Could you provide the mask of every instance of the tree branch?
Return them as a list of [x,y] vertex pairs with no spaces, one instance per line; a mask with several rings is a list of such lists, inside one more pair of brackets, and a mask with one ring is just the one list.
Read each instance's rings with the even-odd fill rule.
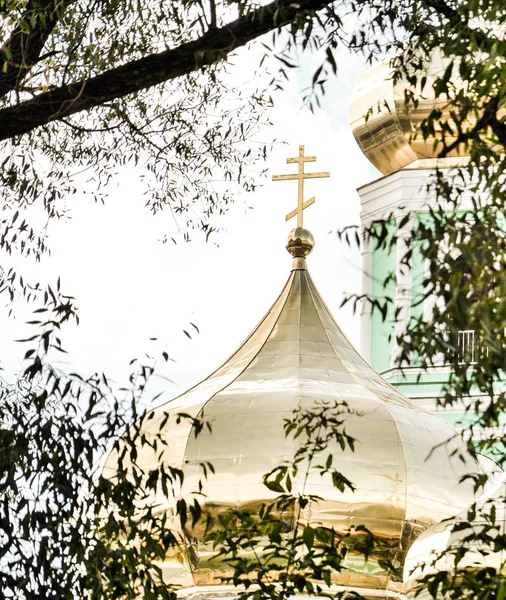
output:
[[476,42],[483,51],[490,51],[493,45],[496,40],[493,37],[492,39],[480,28],[478,28],[476,24],[472,27],[462,19],[462,17],[458,10],[449,6],[445,0],[425,0],[427,6],[440,15],[448,19],[450,27],[457,31],[464,31],[468,37]]
[[40,59],[41,52],[48,38],[66,9],[75,0],[29,0],[22,17],[8,39],[0,50],[0,97],[18,88],[21,81],[25,78],[32,68]]
[[95,77],[69,84],[41,94],[30,100],[0,110],[0,140],[5,140],[28,132],[40,126],[98,106],[110,101],[184,75],[225,59],[229,53],[262,35],[292,22],[297,17],[323,8],[331,4],[333,0],[299,0],[298,4],[290,0],[276,0],[253,11],[222,27],[210,30],[198,39],[160,53],[150,55],[115,68]]
[[210,28],[215,28],[217,25],[217,17],[216,4],[215,0],[210,0],[210,22],[209,24]]
[[488,127],[492,129],[501,144],[506,148],[506,125],[497,119],[497,114],[499,107],[500,97],[496,95],[489,99],[484,108],[483,113],[474,126],[466,132],[460,132],[457,138],[448,146],[443,149],[438,155],[441,158],[445,158],[455,149],[461,144],[466,142],[476,136],[479,132]]

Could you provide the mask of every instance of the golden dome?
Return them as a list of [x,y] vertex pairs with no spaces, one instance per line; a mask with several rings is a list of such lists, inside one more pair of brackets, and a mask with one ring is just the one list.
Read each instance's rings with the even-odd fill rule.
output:
[[[357,440],[355,451],[332,446],[333,466],[356,485],[356,491],[340,491],[316,469],[293,482],[294,494],[303,492],[322,498],[313,502],[306,516],[309,524],[329,526],[342,536],[353,526],[364,525],[383,543],[365,566],[363,557],[350,550],[344,562],[345,570],[334,574],[332,585],[392,593],[402,591],[402,579],[381,569],[380,559],[402,567],[407,549],[424,529],[453,515],[473,500],[472,484],[459,482],[464,475],[479,468],[466,455],[464,443],[443,419],[417,405],[383,380],[355,350],[332,317],[308,273],[305,258],[296,255],[292,272],[274,305],[244,343],[215,373],[181,396],[157,408],[142,423],[143,436],[162,437],[166,445],[162,455],[145,447],[139,450],[138,462],[147,472],[161,464],[184,471],[183,498],[199,490],[203,463],[212,463],[215,471],[205,482],[203,502],[215,515],[234,507],[254,509],[275,495],[263,485],[262,476],[295,454],[296,442],[284,434],[283,423],[298,409],[310,409],[320,402],[346,403],[348,408],[342,411],[347,433]],[[212,562],[213,549],[177,530],[184,547],[179,555],[168,556],[161,566],[164,579],[199,597],[233,594],[230,588],[220,587],[221,565]],[[175,501],[161,493],[151,500],[156,510],[173,516]],[[211,423],[212,433],[205,430],[195,437],[191,421],[179,418],[179,413],[202,418]],[[111,456],[106,467],[106,475],[114,477],[115,459]]]
[[[401,80],[394,84],[388,61],[380,63],[364,73],[357,82],[350,107],[350,120],[354,136],[362,151],[374,166],[384,175],[408,166],[412,168],[432,168],[465,164],[467,155],[463,144],[444,159],[437,159],[442,146],[435,146],[436,137],[431,136],[424,141],[420,126],[435,107],[442,111],[441,121],[451,120],[446,100],[434,97],[432,82],[444,73],[449,63],[439,52],[435,52],[426,72],[427,81],[423,96],[418,97],[418,106],[407,111],[405,103],[405,93],[410,87],[406,80]],[[446,140],[449,145],[455,139],[447,135]]]
[[[408,553],[404,567],[404,581],[407,592],[418,588],[423,577],[443,572],[455,575],[457,569],[455,562],[458,556],[458,571],[488,568],[494,569],[499,573],[506,574],[506,550],[494,550],[493,539],[503,540],[506,534],[506,474],[503,474],[493,486],[476,501],[475,518],[471,522],[468,515],[470,506],[453,518],[430,527],[415,541]],[[484,532],[489,538],[489,544],[483,538]],[[466,553],[462,556],[458,551],[466,548]],[[472,535],[477,536],[472,542],[467,538]],[[490,517],[492,509],[495,514],[494,519]]]

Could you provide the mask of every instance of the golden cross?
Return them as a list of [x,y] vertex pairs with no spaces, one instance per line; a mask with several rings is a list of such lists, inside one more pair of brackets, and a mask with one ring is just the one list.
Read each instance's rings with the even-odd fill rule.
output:
[[272,181],[291,180],[298,180],[298,207],[286,215],[286,220],[288,220],[297,214],[297,227],[303,227],[303,210],[313,204],[315,200],[314,196],[305,202],[303,201],[304,189],[304,179],[321,178],[330,176],[330,172],[304,173],[304,162],[316,162],[316,156],[304,156],[304,146],[299,146],[299,156],[295,158],[287,158],[286,161],[288,164],[293,163],[298,163],[298,173],[293,175],[272,175]]

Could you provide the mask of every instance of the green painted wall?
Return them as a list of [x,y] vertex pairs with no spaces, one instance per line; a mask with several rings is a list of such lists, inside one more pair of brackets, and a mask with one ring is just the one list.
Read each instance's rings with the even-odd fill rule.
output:
[[[424,313],[424,303],[423,299],[424,293],[424,260],[422,255],[420,242],[414,242],[412,250],[411,262],[412,286],[411,317],[412,322],[417,322],[423,319]],[[426,219],[427,215],[422,213],[415,216],[413,222],[413,229],[416,229],[418,224]],[[421,365],[420,355],[414,354],[412,358],[412,365],[417,366]]]
[[385,307],[384,313],[375,305],[373,304],[371,330],[371,364],[376,371],[381,372],[391,368],[391,356],[395,339],[395,325],[393,301],[395,294],[396,246],[391,243],[398,229],[394,219],[385,224],[376,226],[378,239],[373,240],[372,271],[372,296],[373,302]]
[[[395,298],[395,277],[397,258],[397,250],[394,241],[397,231],[396,220],[391,220],[383,227],[381,244],[376,241],[373,246],[372,265],[372,301],[384,305],[387,299],[385,315],[377,308],[373,307],[371,327],[371,363],[374,369],[379,372],[394,386],[407,396],[415,400],[424,398],[428,399],[442,397],[449,380],[449,370],[444,366],[438,367],[427,372],[420,369],[421,361],[419,356],[413,355],[410,367],[405,368],[402,376],[397,369],[392,369],[391,358],[395,340],[395,328],[393,299]],[[413,244],[411,262],[412,285],[411,318],[413,322],[423,321],[424,313],[424,263],[420,244]],[[440,408],[439,415],[457,429],[469,427],[475,420],[475,416],[456,406],[452,409]],[[421,211],[413,216],[413,228],[422,223],[426,225],[430,223],[431,215],[426,211]],[[506,379],[497,382],[497,392],[505,391]],[[506,412],[500,420],[500,425],[506,426]],[[489,455],[494,459],[492,449]],[[381,231],[379,224],[377,231]]]

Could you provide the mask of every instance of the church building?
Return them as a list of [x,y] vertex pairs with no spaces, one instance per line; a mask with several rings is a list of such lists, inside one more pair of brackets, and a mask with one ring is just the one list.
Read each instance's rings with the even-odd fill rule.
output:
[[[212,375],[179,397],[155,409],[142,424],[142,436],[164,440],[164,450],[155,452],[156,444],[139,449],[138,463],[147,473],[161,464],[184,471],[184,484],[172,498],[162,489],[153,500],[153,509],[171,522],[179,543],[159,565],[164,581],[177,587],[181,598],[215,599],[236,598],[242,590],[229,582],[230,565],[217,557],[217,551],[199,529],[184,527],[176,516],[176,500],[198,495],[200,504],[216,519],[235,508],[257,514],[261,506],[273,501],[278,493],[265,485],[263,476],[284,464],[291,465],[305,439],[284,430],[292,418],[311,413],[338,416],[348,438],[327,438],[326,445],[299,463],[289,487],[293,498],[307,498],[302,511],[294,511],[286,523],[286,540],[306,526],[332,529],[340,541],[364,526],[378,541],[368,558],[351,543],[340,569],[336,569],[326,583],[320,582],[324,596],[359,593],[368,598],[407,598],[418,588],[420,560],[454,540],[445,519],[455,518],[475,500],[474,483],[464,476],[483,471],[466,450],[466,444],[451,425],[459,415],[432,412],[448,374],[444,363],[424,373],[413,363],[403,374],[396,368],[396,336],[403,332],[414,311],[431,310],[413,301],[423,284],[423,265],[414,261],[409,271],[401,264],[412,222],[420,216],[431,199],[424,184],[435,168],[458,166],[464,157],[449,158],[444,165],[434,156],[430,142],[413,141],[409,136],[413,126],[401,108],[403,92],[394,87],[384,66],[379,66],[361,78],[352,109],[352,124],[358,144],[384,176],[360,188],[363,227],[369,227],[388,214],[398,243],[391,252],[375,248],[371,241],[363,249],[363,291],[375,299],[391,293],[400,318],[394,321],[392,312],[385,320],[364,307],[362,318],[362,357],[347,339],[321,297],[310,275],[310,255],[316,241],[304,224],[304,209],[316,201],[304,197],[304,180],[329,175],[306,170],[317,158],[305,155],[304,147],[286,162],[297,170],[273,179],[298,181],[297,206],[286,217],[298,219],[287,239],[287,279],[266,315],[245,341]],[[383,97],[400,110],[387,110],[365,118],[365,113]],[[262,558],[266,541],[256,538],[250,554]],[[397,274],[390,290],[380,286],[389,268]],[[116,456],[111,453],[104,472],[114,478]],[[462,347],[472,346],[472,333],[463,331]],[[413,214],[407,225],[399,226],[406,208]],[[195,435],[196,419],[211,425]],[[422,120],[427,108],[422,105],[412,118]],[[204,475],[205,464],[214,467]]]
[[[429,410],[439,410],[448,422],[460,430],[467,426],[464,407],[456,405],[444,408],[437,404],[449,379],[450,369],[442,355],[435,365],[422,367],[415,356],[399,370],[398,361],[400,350],[396,342],[408,331],[411,319],[428,323],[436,298],[424,297],[424,279],[427,267],[420,252],[411,244],[413,228],[419,223],[430,219],[429,209],[439,210],[439,203],[433,183],[436,172],[452,176],[458,167],[465,167],[468,161],[465,148],[460,144],[447,158],[438,158],[438,149],[434,137],[423,138],[419,128],[436,104],[430,83],[443,73],[448,65],[440,53],[435,53],[427,73],[426,95],[419,99],[416,109],[405,110],[406,80],[394,82],[389,64],[380,63],[364,73],[357,83],[350,109],[350,117],[353,133],[362,152],[381,173],[381,177],[358,188],[362,208],[361,215],[362,231],[371,231],[381,221],[392,243],[380,245],[375,243],[374,237],[365,237],[362,253],[362,293],[386,307],[385,317],[379,310],[371,310],[371,302],[364,302],[361,317],[361,352],[375,370],[406,395]],[[453,343],[459,356],[472,368],[481,357],[473,329],[460,329]],[[466,189],[459,199],[458,211],[472,210],[472,193]],[[505,390],[506,382],[497,381],[497,391]],[[475,431],[474,436],[490,435],[486,430]],[[409,262],[403,260],[409,249],[412,253]]]

